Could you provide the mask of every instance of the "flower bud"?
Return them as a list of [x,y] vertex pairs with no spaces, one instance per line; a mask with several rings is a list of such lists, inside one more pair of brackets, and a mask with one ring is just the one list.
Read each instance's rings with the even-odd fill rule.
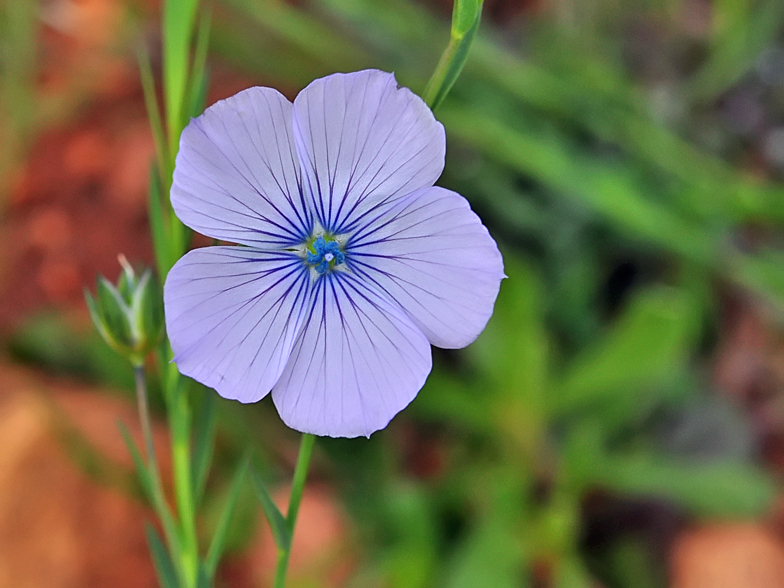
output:
[[123,268],[116,286],[103,277],[99,275],[95,296],[85,291],[86,301],[93,323],[103,338],[112,348],[135,364],[142,364],[144,357],[161,341],[163,322],[163,308],[160,290],[150,270],[146,269],[139,276],[122,255],[119,260]]

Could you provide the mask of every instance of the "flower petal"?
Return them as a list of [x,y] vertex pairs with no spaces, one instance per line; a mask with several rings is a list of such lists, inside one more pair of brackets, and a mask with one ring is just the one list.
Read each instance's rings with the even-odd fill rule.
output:
[[178,261],[169,273],[164,288],[167,330],[174,353],[174,360],[183,374],[217,390],[221,396],[245,402],[256,402],[267,394],[283,371],[302,324],[310,287],[310,280],[307,270],[300,259],[288,253],[276,253],[241,247],[208,247],[191,251]]
[[299,431],[335,437],[367,436],[386,426],[393,416],[409,404],[423,385],[432,365],[430,346],[423,334],[398,307],[369,288],[354,276],[344,273],[330,273],[314,282],[315,291],[307,312],[308,317],[286,367],[272,393],[274,402],[282,418],[287,425]]
[[502,258],[494,241],[464,198],[457,193],[437,187],[420,190],[368,216],[366,224],[356,229],[346,247],[348,266],[358,277],[367,281],[400,305],[409,315],[433,345],[444,348],[460,348],[469,344],[481,333],[490,317],[504,275]]
[[175,168],[171,193],[172,204],[177,215],[186,225],[201,233],[217,239],[259,247],[271,246],[278,247],[301,243],[310,231],[312,220],[301,191],[300,170],[292,135],[292,105],[284,96],[270,88],[253,87],[212,105],[199,117],[191,121],[182,134]]
[[398,86],[394,75],[376,70],[367,70],[348,74],[335,74],[314,81],[301,92],[294,101],[294,136],[304,176],[303,182],[313,198],[315,213],[324,228],[338,234],[349,231],[352,220],[383,202],[391,201],[422,187],[432,186],[444,169],[445,135],[443,127],[422,100],[409,90]]

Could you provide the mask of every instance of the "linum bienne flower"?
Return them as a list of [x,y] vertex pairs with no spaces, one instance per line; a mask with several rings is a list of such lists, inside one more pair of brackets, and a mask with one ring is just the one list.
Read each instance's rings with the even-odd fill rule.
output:
[[279,414],[290,427],[303,432],[336,437],[368,436],[384,426],[417,395],[432,368],[430,345],[458,349],[474,341],[489,320],[503,274],[502,258],[494,241],[461,195],[433,185],[444,168],[445,132],[423,101],[385,72],[370,70],[316,79],[291,102],[273,88],[253,87],[211,106],[183,130],[171,191],[172,206],[181,221],[201,234],[245,246],[216,246],[194,249],[180,259],[168,275],[164,293],[166,324],[179,371],[214,389],[224,397],[246,403],[258,401],[270,392]]

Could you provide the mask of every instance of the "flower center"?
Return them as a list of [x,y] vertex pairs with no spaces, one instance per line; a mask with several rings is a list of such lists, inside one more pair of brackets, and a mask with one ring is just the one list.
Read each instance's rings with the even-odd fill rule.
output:
[[328,237],[319,236],[308,246],[306,254],[306,261],[319,275],[324,274],[334,267],[345,263],[345,255],[341,250],[338,242]]

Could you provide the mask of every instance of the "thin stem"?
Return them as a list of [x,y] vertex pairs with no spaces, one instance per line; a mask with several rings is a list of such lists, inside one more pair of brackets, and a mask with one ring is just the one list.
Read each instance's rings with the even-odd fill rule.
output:
[[293,535],[299,508],[303,494],[313,448],[316,436],[304,433],[302,437],[299,454],[295,468],[286,521],[290,534],[291,540],[285,549],[279,549],[277,558],[274,588],[284,588],[289,558],[293,539]]
[[290,551],[290,546],[286,549],[279,549],[277,554],[276,569],[274,583],[274,588],[284,588]]
[[302,435],[300,450],[295,468],[287,516],[287,522],[291,533],[293,533],[299,508],[303,493],[315,440],[315,436],[306,433]]
[[[472,24],[468,29],[463,28],[464,23],[454,19],[449,42],[441,56],[435,70],[428,83],[422,96],[423,100],[433,111],[437,109],[449,92],[459,76],[467,59],[469,50],[478,30],[481,18],[481,2],[480,2]],[[455,10],[459,9],[457,0],[455,6]]]
[[169,425],[171,433],[171,445],[176,504],[178,517],[181,545],[180,558],[186,588],[193,588],[197,585],[199,560],[193,493],[191,460],[190,433],[191,416],[188,396],[181,379],[174,382],[174,388],[170,390],[171,400],[169,407]]
[[436,101],[446,81],[446,79],[461,43],[462,39],[452,36],[447,46],[442,54],[436,67],[428,83],[422,96],[425,103],[433,110],[438,106]]
[[143,364],[138,364],[134,366],[134,373],[136,393],[137,405],[148,461],[151,467],[157,470],[155,449],[148,406],[145,371]]
[[[148,405],[145,370],[143,361],[135,361],[133,365],[136,389],[137,405],[147,456],[147,461],[144,465],[149,476],[150,482],[151,501],[161,520],[165,536],[171,553],[175,554],[180,552],[180,541],[175,520],[168,506],[163,489],[158,468]],[[176,559],[174,562],[178,575],[183,575],[182,562]]]

